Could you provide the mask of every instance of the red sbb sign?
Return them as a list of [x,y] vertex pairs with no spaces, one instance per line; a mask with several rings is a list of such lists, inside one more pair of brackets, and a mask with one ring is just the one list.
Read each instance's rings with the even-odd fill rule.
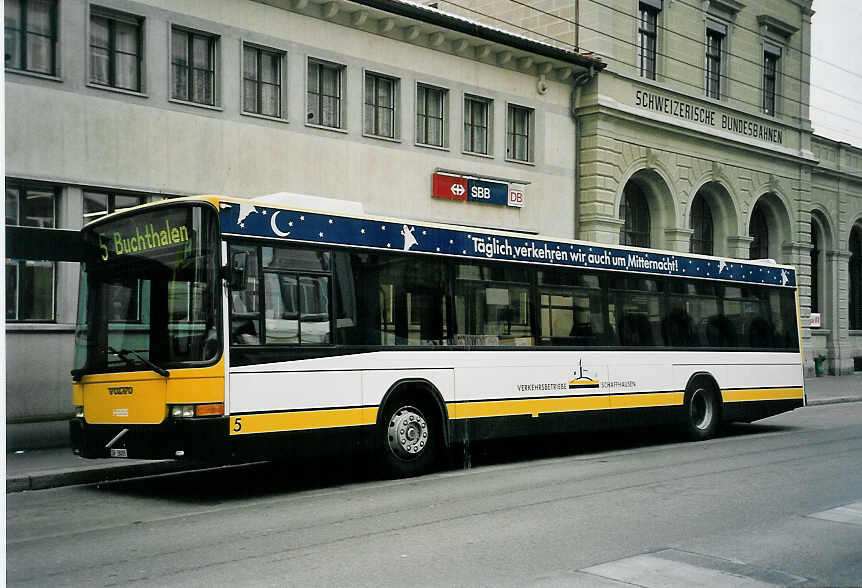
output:
[[467,200],[467,179],[462,177],[436,173],[434,173],[432,183],[432,195],[433,197],[457,200]]

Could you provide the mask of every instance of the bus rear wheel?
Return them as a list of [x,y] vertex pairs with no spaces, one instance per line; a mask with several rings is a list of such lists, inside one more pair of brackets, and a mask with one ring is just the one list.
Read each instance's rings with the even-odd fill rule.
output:
[[398,477],[407,477],[421,474],[431,469],[437,458],[440,438],[439,429],[432,413],[421,404],[408,400],[393,403],[387,410],[382,421],[382,445],[379,449],[383,459],[383,466],[388,474]]
[[686,391],[685,410],[687,435],[694,440],[702,440],[711,438],[717,433],[720,423],[720,406],[717,393],[713,386],[702,380],[691,383]]

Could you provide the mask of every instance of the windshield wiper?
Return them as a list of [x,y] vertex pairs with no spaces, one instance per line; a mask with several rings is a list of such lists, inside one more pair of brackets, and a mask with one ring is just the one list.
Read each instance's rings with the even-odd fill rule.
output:
[[154,372],[163,377],[169,377],[170,373],[169,371],[155,364],[134,350],[124,349],[117,350],[112,347],[108,346],[107,350],[116,355],[130,366],[135,365],[134,361],[128,358],[129,354],[133,355],[147,366],[151,368]]

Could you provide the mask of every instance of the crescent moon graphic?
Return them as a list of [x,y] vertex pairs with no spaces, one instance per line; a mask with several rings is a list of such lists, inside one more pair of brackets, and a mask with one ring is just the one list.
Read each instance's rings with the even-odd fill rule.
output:
[[291,231],[285,232],[281,231],[277,226],[277,221],[276,223],[277,217],[281,211],[277,211],[272,215],[271,220],[271,227],[274,234],[281,237],[285,237],[289,235]]

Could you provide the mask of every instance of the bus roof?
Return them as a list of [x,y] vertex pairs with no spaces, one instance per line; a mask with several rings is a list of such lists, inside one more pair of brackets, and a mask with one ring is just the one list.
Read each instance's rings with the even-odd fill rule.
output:
[[326,210],[308,207],[309,202],[321,206],[329,204],[328,199],[317,197],[290,198],[291,194],[283,193],[260,199],[244,199],[216,196],[193,196],[151,203],[142,207],[181,201],[206,201],[220,208],[222,234],[325,245],[432,254],[475,259],[497,260],[553,266],[588,268],[645,274],[664,275],[790,287],[796,287],[795,268],[769,260],[746,260],[581,241],[500,230],[356,213],[355,202],[333,200]]

